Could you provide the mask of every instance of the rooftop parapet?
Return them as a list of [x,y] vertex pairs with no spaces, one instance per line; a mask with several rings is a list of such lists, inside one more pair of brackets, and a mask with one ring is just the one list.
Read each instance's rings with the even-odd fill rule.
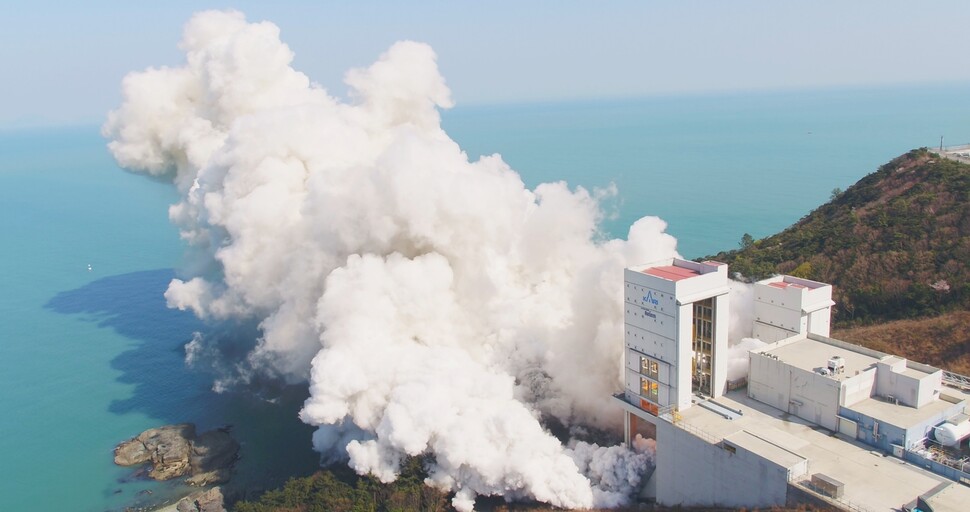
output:
[[720,295],[729,291],[728,284],[728,266],[723,263],[711,261],[697,262],[675,258],[652,262],[652,263],[630,267],[626,271],[626,281],[638,284],[669,293],[675,296],[678,304],[685,304],[716,295]]
[[831,306],[835,304],[832,300],[832,286],[827,284],[786,275],[780,275],[754,283],[754,306],[755,326],[754,335],[764,341],[772,342],[794,334],[812,333],[827,336],[830,331]]
[[780,275],[759,281],[755,285],[755,300],[774,304],[789,309],[799,309],[804,315],[836,304],[832,300],[832,286],[828,284],[786,275]]

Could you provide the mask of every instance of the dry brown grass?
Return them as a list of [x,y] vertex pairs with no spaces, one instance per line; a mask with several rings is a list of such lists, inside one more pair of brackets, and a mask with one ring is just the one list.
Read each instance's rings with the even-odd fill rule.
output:
[[864,326],[845,329],[836,329],[833,333],[833,337],[877,350],[901,356],[913,360],[965,375],[970,375],[970,311],[956,311],[935,317],[907,320],[898,320],[870,326]]

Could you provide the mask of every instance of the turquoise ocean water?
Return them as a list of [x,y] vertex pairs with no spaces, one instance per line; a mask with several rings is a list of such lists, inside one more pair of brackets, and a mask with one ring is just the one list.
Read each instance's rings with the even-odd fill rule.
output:
[[[241,487],[311,472],[317,459],[310,449],[310,431],[295,418],[304,393],[298,388],[275,393],[270,401],[240,393],[212,394],[210,376],[183,366],[183,347],[195,331],[208,329],[189,315],[166,309],[161,295],[179,265],[183,247],[167,216],[167,206],[177,199],[172,186],[120,171],[111,160],[96,127],[0,131],[0,423],[0,510],[101,511],[154,503],[181,491],[169,485],[133,479],[131,471],[111,465],[111,449],[117,442],[158,424],[193,420],[203,429],[230,423],[244,446],[236,482]],[[950,144],[970,142],[970,85],[870,90],[835,90],[656,98],[603,102],[461,107],[443,114],[445,128],[472,157],[499,152],[530,186],[555,179],[591,188],[616,184],[619,193],[608,205],[604,232],[623,236],[632,221],[645,214],[666,218],[683,254],[692,258],[735,246],[745,231],[759,238],[786,227],[827,199],[833,187],[845,188],[893,157],[915,147],[937,145],[942,134]]]

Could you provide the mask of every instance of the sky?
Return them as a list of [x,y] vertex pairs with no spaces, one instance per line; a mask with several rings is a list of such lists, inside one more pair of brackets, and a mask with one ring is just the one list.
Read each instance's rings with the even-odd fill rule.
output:
[[459,105],[609,98],[772,89],[889,86],[919,83],[970,83],[970,67],[966,64],[970,41],[970,2],[835,1],[793,2],[734,0],[730,2],[588,1],[367,1],[193,2],[173,0],[162,2],[15,2],[0,0],[0,128],[46,125],[101,123],[107,111],[120,104],[120,81],[126,73],[151,66],[178,65],[183,59],[177,45],[184,22],[198,10],[234,8],[245,12],[250,21],[272,20],[296,55],[294,66],[336,95],[344,95],[343,74],[350,68],[369,65],[396,40],[409,39],[430,43],[439,56],[439,65]]

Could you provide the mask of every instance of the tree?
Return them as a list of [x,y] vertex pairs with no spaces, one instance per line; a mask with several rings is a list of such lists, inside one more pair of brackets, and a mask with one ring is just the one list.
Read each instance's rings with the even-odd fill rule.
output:
[[833,201],[839,196],[843,193],[842,189],[838,187],[836,187],[831,191],[830,200],[831,201]]
[[747,249],[754,244],[754,240],[752,236],[748,233],[744,233],[739,244],[740,248],[743,250]]

